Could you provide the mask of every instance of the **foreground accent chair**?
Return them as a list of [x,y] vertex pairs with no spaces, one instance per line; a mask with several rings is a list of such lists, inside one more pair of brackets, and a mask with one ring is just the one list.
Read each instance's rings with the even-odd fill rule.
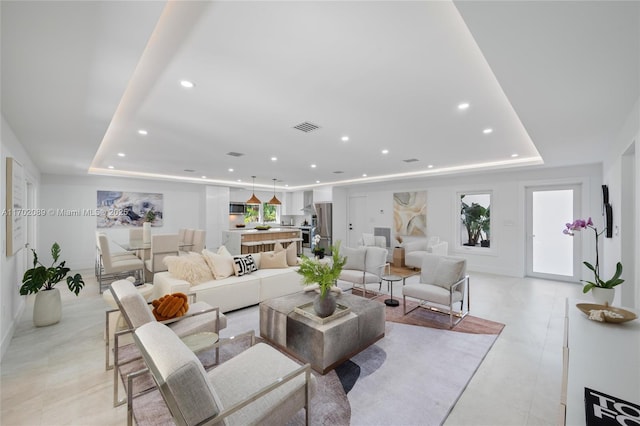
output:
[[176,424],[181,425],[225,424],[230,425],[286,424],[300,409],[305,408],[307,426],[309,422],[310,399],[315,391],[316,381],[308,364],[301,366],[269,345],[258,343],[215,368],[207,372],[197,358],[174,333],[160,323],[149,323],[135,330],[134,338],[165,402]]
[[[118,351],[120,337],[131,332],[145,324],[157,322],[152,312],[150,305],[137,290],[131,281],[125,279],[113,282],[110,288],[114,299],[127,326],[126,330],[114,333],[114,407],[125,402],[118,399],[118,368],[120,363]],[[219,313],[219,308],[212,308],[207,302],[191,302],[185,315],[168,321],[163,321],[177,337],[182,337],[202,332],[213,332],[219,334],[219,330],[225,328],[227,324],[227,317]],[[109,370],[109,338],[106,338],[106,365]],[[109,330],[108,318],[111,312],[107,311],[106,318],[106,334]]]
[[133,254],[126,252],[119,254],[111,254],[109,240],[105,234],[97,233],[98,255],[96,267],[99,289],[101,294],[104,288],[108,285],[107,280],[113,280],[126,277],[130,275],[136,275],[136,281],[140,282],[144,282],[144,263]]
[[405,264],[407,267],[416,269],[421,267],[424,254],[432,254],[444,256],[448,256],[448,243],[445,241],[440,241],[439,237],[435,236],[430,237],[422,237],[415,239],[408,237],[404,237],[404,242],[401,244],[405,251]]
[[[421,307],[449,315],[450,329],[469,313],[469,278],[466,274],[466,260],[461,258],[424,254],[421,268],[420,279],[418,283],[405,284],[402,289],[405,315],[414,310]],[[416,307],[407,312],[407,296],[421,301]],[[460,309],[456,310],[453,305],[460,303]],[[454,324],[453,319],[455,315],[458,319]]]
[[354,248],[343,247],[340,254],[346,257],[346,262],[338,279],[352,283],[354,288],[357,286],[362,286],[363,296],[366,292],[366,284],[378,284],[379,290],[381,286],[381,277],[384,273],[384,269],[389,264],[386,262],[387,254],[387,250],[381,247],[370,246]]

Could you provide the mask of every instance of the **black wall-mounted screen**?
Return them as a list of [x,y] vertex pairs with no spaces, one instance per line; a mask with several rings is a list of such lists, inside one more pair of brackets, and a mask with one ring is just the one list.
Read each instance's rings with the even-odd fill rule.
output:
[[612,208],[610,204],[606,204],[605,207],[606,229],[606,238],[612,238],[613,229],[612,220]]

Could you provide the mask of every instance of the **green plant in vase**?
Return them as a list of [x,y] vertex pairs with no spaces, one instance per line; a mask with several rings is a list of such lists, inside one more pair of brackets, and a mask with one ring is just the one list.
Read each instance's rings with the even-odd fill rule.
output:
[[[335,300],[330,290],[338,278],[346,262],[346,257],[339,255],[340,241],[334,246],[330,247],[332,258],[330,262],[320,262],[303,255],[301,257],[301,262],[297,273],[303,276],[302,285],[318,285],[320,293],[314,302],[314,308],[320,317],[325,317],[331,315],[335,310],[336,305]],[[318,307],[315,305],[328,305]]]

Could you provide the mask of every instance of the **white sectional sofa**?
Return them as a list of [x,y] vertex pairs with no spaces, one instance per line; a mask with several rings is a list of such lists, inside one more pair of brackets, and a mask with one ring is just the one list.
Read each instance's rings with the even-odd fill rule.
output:
[[261,253],[252,254],[258,266],[258,270],[242,276],[233,275],[220,279],[210,279],[202,282],[192,283],[186,280],[178,278],[169,271],[154,274],[154,299],[166,294],[180,292],[187,293],[192,292],[196,293],[198,301],[206,302],[215,307],[219,307],[221,312],[226,312],[258,304],[265,300],[303,291],[302,276],[297,273],[298,266],[288,266],[284,268],[272,269],[259,269]]
[[440,241],[439,237],[416,237],[402,236],[403,241],[401,245],[404,249],[405,265],[410,268],[421,268],[426,253],[444,256],[448,256],[448,243],[445,241]]

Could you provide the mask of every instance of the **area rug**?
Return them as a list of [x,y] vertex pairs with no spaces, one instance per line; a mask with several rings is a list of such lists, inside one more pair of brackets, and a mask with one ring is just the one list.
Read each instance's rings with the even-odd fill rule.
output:
[[[400,304],[396,307],[386,306],[386,320],[399,323],[449,330],[449,316],[422,308],[415,309],[404,316],[404,308],[402,296],[398,298],[394,297]],[[469,314],[450,330],[457,332],[479,334],[491,334],[495,335],[500,334],[504,327],[504,324],[484,319],[470,315]],[[390,297],[389,295],[380,295],[373,299],[382,302]],[[407,309],[412,309],[418,305],[418,302],[407,301]],[[454,317],[454,322],[458,319]]]
[[[314,425],[346,425],[350,424],[351,410],[345,391],[335,370],[323,376],[313,371],[317,385],[310,413]],[[134,394],[145,393],[133,399],[133,411],[136,424],[140,426],[174,425],[171,415],[153,381],[152,376],[148,373],[134,380],[133,385]],[[120,370],[122,379],[126,380],[126,375],[145,368],[143,360],[138,358],[139,354],[135,345],[131,344],[121,348],[119,359],[137,359],[122,366]],[[220,351],[220,362],[226,361],[250,346],[250,338],[241,338],[228,345],[224,345]],[[215,365],[215,350],[199,352],[198,357],[206,368]],[[305,425],[305,410],[301,410],[289,421],[288,426]],[[260,342],[264,342],[261,338],[256,338]]]

